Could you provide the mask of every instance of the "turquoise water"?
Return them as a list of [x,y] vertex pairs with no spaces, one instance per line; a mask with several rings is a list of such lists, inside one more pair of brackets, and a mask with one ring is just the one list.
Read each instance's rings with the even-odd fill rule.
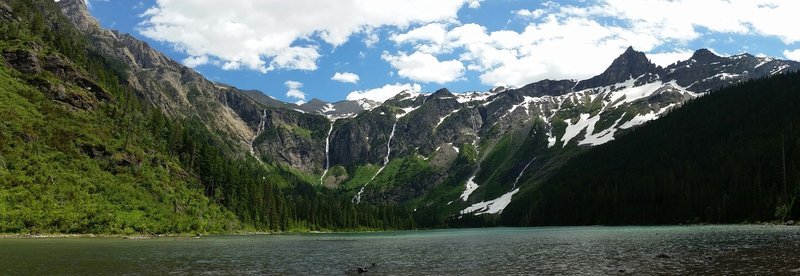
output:
[[224,236],[194,238],[159,238],[140,240],[103,238],[0,239],[0,274],[66,274],[89,275],[128,274],[222,274],[339,275],[352,273],[355,267],[376,264],[366,275],[405,275],[592,274],[785,274],[800,273],[800,227],[768,226],[672,226],[668,227],[561,227],[469,229],[373,233],[355,233],[288,235]]

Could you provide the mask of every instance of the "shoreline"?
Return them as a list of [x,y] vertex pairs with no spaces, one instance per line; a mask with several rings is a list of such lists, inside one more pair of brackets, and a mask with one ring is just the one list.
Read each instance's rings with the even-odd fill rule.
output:
[[660,225],[579,225],[545,226],[509,227],[504,226],[492,227],[466,228],[448,228],[426,229],[398,230],[345,231],[298,231],[276,232],[241,232],[219,233],[180,233],[158,234],[103,234],[81,233],[70,234],[58,233],[35,234],[23,233],[0,233],[0,239],[84,239],[99,238],[133,240],[143,240],[161,238],[179,238],[196,239],[205,237],[224,236],[243,236],[276,235],[286,236],[310,234],[335,234],[358,233],[378,233],[400,231],[443,230],[473,229],[514,228],[551,227],[607,227],[611,228],[618,227],[693,227],[716,226],[752,226],[773,227],[780,226],[800,228],[800,224],[789,225],[781,223],[748,223],[744,224],[682,224]]

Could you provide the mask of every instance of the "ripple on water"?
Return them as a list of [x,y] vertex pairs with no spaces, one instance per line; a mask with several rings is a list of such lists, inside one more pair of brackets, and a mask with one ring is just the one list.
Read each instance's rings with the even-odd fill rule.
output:
[[669,226],[665,227],[563,227],[468,229],[399,232],[296,235],[281,236],[277,235],[205,237],[201,239],[162,238],[146,240],[96,239],[0,239],[0,274],[122,274],[129,273],[162,274],[276,274],[329,275],[344,274],[358,267],[367,267],[373,262],[377,265],[369,270],[371,274],[413,275],[552,274],[769,274],[800,273],[800,227],[770,226]]

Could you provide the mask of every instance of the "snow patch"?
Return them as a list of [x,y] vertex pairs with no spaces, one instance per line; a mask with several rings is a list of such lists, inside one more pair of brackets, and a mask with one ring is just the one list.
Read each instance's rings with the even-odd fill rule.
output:
[[720,79],[723,80],[732,79],[740,77],[740,74],[722,73],[718,73],[720,74],[715,75],[715,77]]
[[652,111],[648,113],[636,115],[634,118],[619,127],[621,129],[626,129],[643,124],[643,123],[657,119],[664,113],[674,106],[676,104],[672,104],[668,106],[661,109],[657,111]]
[[789,68],[790,66],[787,64],[782,64],[776,67],[771,70],[770,75],[774,75],[779,73],[784,70]]
[[758,68],[774,60],[773,58],[769,57],[762,57],[764,58],[759,58],[759,62],[760,61],[753,69]]
[[511,114],[517,109],[521,107],[525,108],[526,115],[530,115],[530,105],[531,103],[535,103],[541,101],[541,98],[537,98],[528,96],[524,96],[523,100],[521,103],[514,105],[510,108],[509,109],[507,113],[502,116],[504,117],[507,115]]
[[496,93],[486,92],[468,92],[466,93],[459,93],[455,94],[456,96],[456,100],[460,103],[465,103],[477,101],[483,101]]
[[584,129],[591,125],[592,127],[599,120],[599,116],[589,117],[592,115],[584,113],[580,115],[579,121],[574,124],[571,123],[571,121],[567,121],[567,127],[564,135],[562,138],[563,146],[565,147],[569,141],[580,133]]
[[614,139],[614,135],[618,129],[616,127],[620,122],[625,115],[624,114],[618,118],[612,126],[605,130],[599,131],[601,132],[594,133],[594,123],[587,129],[587,133],[585,139],[579,142],[579,145],[590,144],[588,145],[594,146],[606,143]]
[[631,79],[626,82],[619,85],[624,85],[625,88],[615,91],[611,92],[611,96],[610,99],[612,103],[614,103],[612,107],[616,107],[625,103],[629,103],[641,99],[646,98],[650,96],[656,91],[664,85],[664,83],[660,81],[655,82],[646,84],[639,86],[633,86],[635,81],[634,79]]
[[420,106],[404,108],[402,108],[400,109],[404,111],[404,113],[396,115],[397,120],[398,119],[403,117],[409,114],[413,111],[421,107],[421,104]]
[[454,150],[456,153],[460,153],[460,149],[457,147],[452,143],[447,143],[447,145],[451,146]]
[[335,112],[336,110],[333,104],[329,103],[325,105],[320,112],[324,114],[329,113]]
[[439,122],[435,125],[433,129],[437,129],[447,118],[461,110],[457,109],[446,115],[441,118],[440,118]]
[[478,184],[474,182],[474,180],[476,176],[474,175],[470,178],[469,178],[465,184],[465,189],[462,193],[460,197],[463,201],[467,201],[469,197],[479,186]]
[[519,191],[519,187],[493,200],[476,203],[466,208],[459,213],[464,214],[474,213],[474,215],[489,214],[500,214],[510,203],[513,196],[515,194]]

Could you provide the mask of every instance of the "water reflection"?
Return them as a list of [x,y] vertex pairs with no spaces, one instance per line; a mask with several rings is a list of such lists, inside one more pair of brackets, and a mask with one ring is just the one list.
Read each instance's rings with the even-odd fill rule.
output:
[[0,239],[0,274],[272,274],[339,275],[370,266],[368,275],[389,275],[586,274],[781,274],[800,273],[800,227],[778,226],[673,226],[669,227],[566,227],[471,229],[375,233],[293,235],[283,236],[240,236],[206,237],[199,239],[177,238],[161,238],[145,240],[103,239]]

